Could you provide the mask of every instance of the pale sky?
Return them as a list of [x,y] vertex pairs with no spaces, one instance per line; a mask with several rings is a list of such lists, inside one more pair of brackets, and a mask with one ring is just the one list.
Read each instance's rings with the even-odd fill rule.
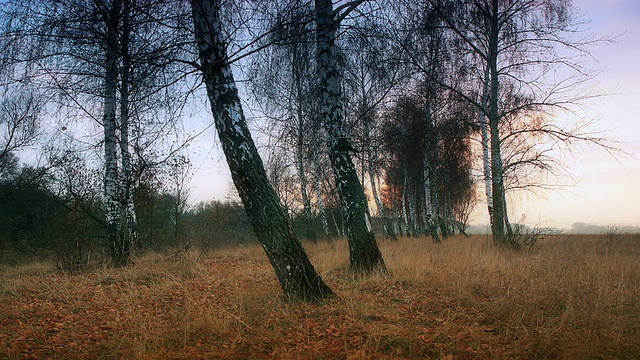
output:
[[[547,192],[539,196],[525,195],[510,199],[510,216],[513,222],[519,222],[525,213],[525,224],[569,228],[573,222],[584,222],[602,225],[640,225],[640,24],[640,0],[574,0],[574,4],[591,22],[591,30],[600,36],[619,35],[618,42],[599,45],[594,48],[593,54],[603,72],[598,78],[598,85],[603,92],[616,94],[590,101],[589,115],[599,119],[594,129],[604,131],[605,136],[621,143],[617,145],[630,156],[619,155],[615,158],[596,147],[587,147],[565,160],[567,168],[573,177],[574,186],[558,192]],[[215,198],[223,201],[230,185],[230,176],[214,130],[210,128],[191,148],[196,173],[191,182],[192,188],[190,197],[193,202]],[[487,224],[489,219],[484,213],[485,206],[481,204],[471,223],[476,224]],[[204,128],[211,120],[205,116],[191,120],[196,127]]]
[[640,25],[640,3],[636,0],[574,0],[575,6],[582,10],[586,19],[590,19],[592,31],[600,35],[619,34],[618,43],[598,45],[593,54],[605,71],[598,79],[602,92],[611,92],[616,94],[592,101],[593,116],[599,118],[597,129],[604,130],[607,137],[621,142],[618,146],[631,155],[614,158],[600,150],[592,147],[570,159],[567,164],[577,183],[575,187],[556,193],[549,193],[543,198],[529,198],[521,204],[512,204],[512,218],[516,222],[524,212],[528,214],[526,224],[568,227],[575,222],[585,222],[603,225],[640,225]]

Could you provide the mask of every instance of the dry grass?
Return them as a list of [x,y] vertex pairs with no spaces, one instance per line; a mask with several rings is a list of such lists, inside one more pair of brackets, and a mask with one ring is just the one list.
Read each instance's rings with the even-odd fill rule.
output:
[[211,358],[238,359],[419,359],[639,359],[640,351],[640,235],[607,235],[603,236],[562,236],[546,238],[528,252],[501,251],[492,247],[487,237],[455,238],[437,246],[426,239],[402,239],[396,243],[382,240],[380,246],[392,276],[376,275],[360,278],[349,275],[346,242],[305,244],[314,265],[340,297],[322,304],[283,303],[273,272],[259,246],[220,250],[205,254],[151,254],[138,259],[136,265],[122,269],[98,268],[79,274],[58,274],[53,263],[0,268],[0,359],[44,358],[171,359]]

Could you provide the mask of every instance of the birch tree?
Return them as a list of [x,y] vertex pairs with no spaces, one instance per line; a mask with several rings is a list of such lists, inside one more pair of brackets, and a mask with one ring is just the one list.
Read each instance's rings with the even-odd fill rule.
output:
[[104,136],[104,192],[107,233],[110,247],[112,260],[116,266],[126,265],[130,260],[132,247],[131,237],[120,236],[121,210],[118,194],[118,167],[116,125],[116,117],[118,81],[118,64],[117,51],[119,41],[118,37],[120,8],[120,1],[115,0],[110,8],[102,8],[102,19],[106,25],[104,57],[103,116],[102,120]]
[[[584,55],[588,56],[587,46],[595,40],[580,33],[579,24],[573,20],[571,2],[554,0],[542,1],[519,0],[461,1],[428,0],[424,2],[405,3],[405,9],[412,9],[436,17],[447,30],[448,46],[455,49],[456,77],[441,79],[426,66],[419,66],[419,71],[440,85],[456,93],[476,109],[483,145],[483,171],[485,181],[490,180],[490,188],[485,185],[494,241],[497,246],[520,247],[509,223],[506,194],[510,184],[515,179],[509,177],[509,168],[536,169],[552,175],[555,161],[549,155],[549,150],[567,146],[575,140],[593,142],[602,146],[602,140],[586,132],[583,124],[556,125],[552,119],[557,113],[565,111],[573,112],[572,106],[592,95],[580,89],[592,78],[593,72],[583,66]],[[404,46],[413,63],[418,64],[416,54],[408,46]],[[411,35],[403,34],[402,41],[411,40]]]
[[310,262],[303,247],[293,231],[288,217],[278,199],[275,191],[268,181],[264,166],[248,129],[235,82],[226,51],[227,45],[223,36],[223,25],[220,17],[221,5],[219,0],[194,0],[191,2],[196,40],[199,52],[200,67],[210,103],[216,128],[231,172],[232,178],[259,241],[266,253],[287,298],[309,301],[318,300],[332,296],[333,292],[322,280]]
[[[169,88],[181,79],[168,71],[171,58],[184,42],[179,39],[185,33],[177,31],[167,32],[158,22],[180,21],[180,16],[168,8],[173,4],[161,0],[151,1],[123,0],[49,0],[40,2],[13,3],[14,27],[11,33],[38,45],[34,48],[19,52],[14,61],[27,71],[31,82],[45,91],[52,93],[59,109],[57,115],[64,131],[77,120],[91,119],[101,128],[102,138],[88,142],[104,146],[102,160],[104,164],[103,199],[106,216],[107,242],[110,249],[113,264],[118,266],[128,264],[139,235],[133,196],[136,187],[134,153],[140,158],[140,151],[146,147],[139,138],[143,133],[141,123],[150,109],[154,109],[154,124],[160,124],[161,112],[176,106],[168,101],[154,103],[156,99],[170,93]],[[134,127],[138,132],[132,136]]]
[[367,201],[363,187],[358,178],[358,174],[352,161],[350,153],[354,150],[344,127],[342,96],[342,88],[337,60],[336,37],[340,23],[361,1],[350,2],[334,11],[332,0],[315,0],[316,13],[317,59],[317,68],[320,87],[321,112],[328,140],[329,153],[337,189],[343,209],[349,245],[351,267],[354,271],[369,272],[377,270],[385,271],[384,261],[378,247],[371,225]]
[[[102,115],[97,117],[97,111],[90,116],[102,125],[104,146],[104,202],[109,246],[111,250],[112,260],[115,265],[124,265],[128,263],[131,249],[130,243],[123,241],[117,237],[120,218],[117,176],[118,172],[117,135],[117,120],[119,34],[122,2],[118,0],[111,2],[92,2],[70,1],[13,4],[13,26],[12,33],[16,37],[23,38],[38,44],[38,48],[17,52],[13,61],[24,69],[29,69],[29,81],[33,83],[38,79],[40,84],[53,85],[54,90],[63,94],[61,97],[69,96],[82,109],[89,113],[88,106],[82,104],[77,95],[76,89],[82,88],[82,93],[91,95],[94,102],[101,102]],[[41,81],[46,77],[53,79],[48,84]],[[73,84],[76,88],[62,85],[62,83]],[[90,86],[85,80],[90,79],[94,81]]]
[[[576,37],[577,25],[572,21],[569,2],[560,1],[519,1],[509,2],[494,0],[486,3],[469,4],[465,13],[466,22],[455,21],[441,13],[444,19],[457,35],[473,52],[486,72],[478,74],[482,88],[480,108],[485,114],[488,124],[491,174],[492,218],[491,225],[495,243],[503,246],[518,247],[509,221],[506,195],[508,175],[506,169],[517,165],[505,157],[505,151],[522,153],[521,142],[512,142],[509,147],[510,139],[518,136],[519,131],[511,131],[516,123],[522,122],[528,130],[528,136],[534,135],[553,138],[561,143],[570,138],[586,140],[584,133],[580,134],[579,128],[549,127],[541,115],[553,108],[564,108],[580,100],[581,94],[577,97],[566,90],[571,86],[580,87],[590,75],[579,63],[574,51],[584,52],[586,43],[584,38]],[[525,161],[518,161],[518,165],[536,166],[544,151],[526,151],[530,157]],[[574,55],[564,56],[556,51],[560,48],[571,51]],[[556,77],[564,68],[568,69],[570,75],[566,77]]]

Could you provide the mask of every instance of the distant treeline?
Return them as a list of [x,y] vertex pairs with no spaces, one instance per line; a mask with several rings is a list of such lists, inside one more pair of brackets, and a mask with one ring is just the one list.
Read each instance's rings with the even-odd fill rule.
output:
[[[547,228],[543,230],[545,233],[562,234],[640,234],[640,226],[626,225],[600,225],[581,222],[577,222],[572,224],[570,228],[566,229],[558,228]],[[490,229],[489,225],[470,225],[467,229],[467,234],[490,234]],[[528,226],[519,224],[514,224],[521,232],[530,232],[535,230]]]
[[571,229],[567,229],[566,233],[573,234],[612,234],[619,233],[636,234],[640,233],[640,226],[622,225],[599,225],[580,222],[576,222],[571,225]]

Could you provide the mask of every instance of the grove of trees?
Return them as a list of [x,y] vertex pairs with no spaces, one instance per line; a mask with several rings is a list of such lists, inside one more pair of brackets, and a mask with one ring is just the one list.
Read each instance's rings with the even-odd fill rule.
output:
[[[260,2],[209,0],[45,0],[36,2],[3,1],[0,13],[0,217],[0,261],[36,256],[55,256],[64,264],[88,261],[91,255],[102,254],[113,266],[126,266],[135,260],[135,254],[150,249],[197,246],[202,249],[257,240],[262,245],[287,298],[314,301],[333,296],[307,257],[301,238],[314,241],[344,236],[348,240],[350,269],[357,273],[387,272],[375,234],[397,241],[399,236],[427,236],[437,243],[466,230],[472,211],[481,203],[486,209],[495,246],[518,249],[525,243],[509,216],[509,193],[549,187],[562,169],[553,154],[581,141],[606,146],[603,140],[589,134],[584,123],[573,124],[557,120],[564,112],[577,112],[582,101],[594,95],[587,88],[595,73],[585,66],[590,44],[598,40],[586,34],[570,0],[420,0],[278,1]],[[191,135],[182,129],[197,108],[209,108],[239,201],[190,203],[188,184],[193,169],[189,157]],[[268,147],[253,140],[268,138]],[[20,163],[25,153],[31,162]]]

